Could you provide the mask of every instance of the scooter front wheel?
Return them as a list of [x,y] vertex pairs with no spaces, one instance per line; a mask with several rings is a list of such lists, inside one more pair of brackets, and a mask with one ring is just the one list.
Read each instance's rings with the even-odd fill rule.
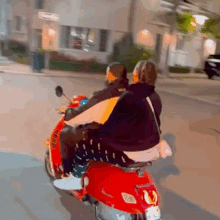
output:
[[95,213],[97,220],[146,220],[145,214],[132,214],[126,213],[122,211],[116,209],[112,207],[110,207],[100,202],[98,202],[95,206]]
[[45,161],[44,159],[45,163],[45,168],[46,172],[50,178],[50,179],[54,180],[55,178],[53,174],[52,168],[50,160],[49,150],[47,150],[45,154]]

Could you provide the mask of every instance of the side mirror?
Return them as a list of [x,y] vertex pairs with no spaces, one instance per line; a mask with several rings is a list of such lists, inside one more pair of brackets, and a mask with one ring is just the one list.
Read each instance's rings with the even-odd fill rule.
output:
[[56,91],[56,95],[59,97],[61,97],[63,94],[63,90],[61,86],[57,86],[55,90]]

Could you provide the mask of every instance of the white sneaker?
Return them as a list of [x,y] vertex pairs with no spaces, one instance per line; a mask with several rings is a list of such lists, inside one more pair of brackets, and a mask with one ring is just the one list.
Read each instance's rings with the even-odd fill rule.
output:
[[71,173],[69,177],[57,180],[56,179],[53,183],[53,185],[56,187],[62,190],[78,190],[82,189],[81,180],[81,178],[74,177]]

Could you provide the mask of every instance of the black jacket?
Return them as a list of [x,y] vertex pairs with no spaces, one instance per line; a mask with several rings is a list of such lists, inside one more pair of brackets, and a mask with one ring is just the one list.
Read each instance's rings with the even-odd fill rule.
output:
[[107,84],[106,85],[104,89],[96,92],[94,93],[93,94],[86,104],[85,104],[73,109],[70,108],[66,110],[64,118],[66,124],[72,126],[81,124],[85,124],[95,122],[102,124],[106,121],[114,108],[118,100],[120,95],[127,89],[128,85],[128,80],[121,81],[117,80],[110,84],[105,83]]
[[139,151],[146,150],[154,146],[159,143],[160,138],[154,117],[153,113],[146,99],[149,96],[153,105],[156,115],[157,121],[160,127],[160,116],[162,108],[161,100],[158,94],[154,91],[154,87],[146,83],[138,83],[130,85],[128,89],[120,98],[113,111],[109,118],[99,132],[99,136],[102,138],[105,143],[117,150],[122,151]]

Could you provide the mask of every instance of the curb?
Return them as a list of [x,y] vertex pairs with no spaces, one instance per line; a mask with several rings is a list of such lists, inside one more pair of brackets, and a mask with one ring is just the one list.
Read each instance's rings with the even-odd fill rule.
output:
[[220,108],[220,103],[217,103],[203,99],[194,97],[193,96],[185,95],[182,94],[177,92],[169,91],[171,90],[161,89],[160,88],[155,90],[159,91],[164,92],[175,95],[190,99],[196,100],[202,102],[217,106],[219,106]]
[[[32,76],[47,77],[60,77],[60,78],[64,77],[73,78],[83,78],[88,77],[89,73],[76,74],[72,73],[72,75],[67,75],[63,74],[59,75],[51,74],[50,76],[50,73],[23,73],[18,72],[6,71],[1,71],[0,69],[0,73],[10,74],[17,75],[27,75]],[[104,76],[104,74],[95,73],[95,74],[92,75],[94,76]]]
[[[88,77],[88,74],[86,73],[79,75],[80,74],[74,75],[47,75],[43,73],[23,73],[15,72],[17,73],[9,72],[5,72],[0,70],[0,73],[5,73],[17,75],[28,75],[32,76],[49,77],[58,77],[77,78],[84,78]],[[206,103],[217,106],[220,106],[220,103],[217,103],[203,99],[202,99],[187,95],[184,95],[180,93],[171,91],[170,90],[162,89],[158,88],[160,89],[156,89],[156,90],[164,92],[175,95],[182,97],[191,99]],[[99,76],[103,76],[105,75],[97,74],[93,74],[94,77],[94,75]],[[131,74],[129,73],[128,73],[129,75]],[[162,76],[161,78],[163,78]]]

